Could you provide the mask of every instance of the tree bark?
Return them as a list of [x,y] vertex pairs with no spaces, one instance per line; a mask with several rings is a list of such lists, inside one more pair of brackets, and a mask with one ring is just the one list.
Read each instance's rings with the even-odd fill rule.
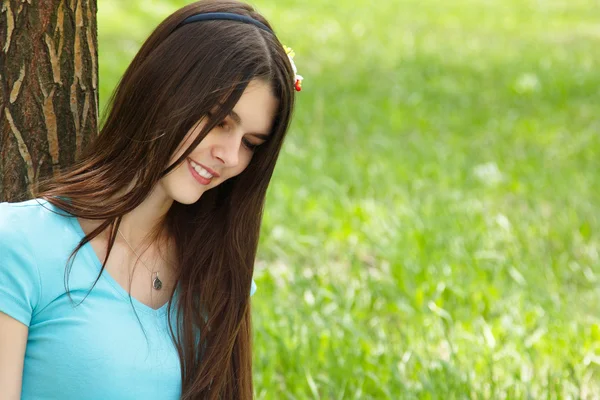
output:
[[1,0],[0,17],[0,201],[19,201],[33,197],[33,187],[38,180],[55,174],[62,168],[72,164],[85,145],[97,135],[98,83],[96,0]]

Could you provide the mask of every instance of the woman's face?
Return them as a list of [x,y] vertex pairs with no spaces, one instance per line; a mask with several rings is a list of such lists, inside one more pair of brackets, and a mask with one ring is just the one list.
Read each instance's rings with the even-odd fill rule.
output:
[[[278,104],[278,100],[274,97],[270,84],[260,80],[253,80],[249,84],[229,116],[219,125],[212,129],[184,161],[158,182],[168,197],[182,204],[191,204],[196,202],[204,192],[241,173],[248,165],[252,157],[254,148],[264,143],[269,135]],[[188,132],[182,144],[170,160],[170,165],[179,158],[197,136],[204,125],[203,121]]]

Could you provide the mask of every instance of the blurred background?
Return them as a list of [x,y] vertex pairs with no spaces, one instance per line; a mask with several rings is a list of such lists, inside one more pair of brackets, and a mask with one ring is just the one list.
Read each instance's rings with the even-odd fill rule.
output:
[[[295,118],[269,190],[255,278],[259,288],[253,299],[255,388],[258,399],[600,399],[600,73],[600,3],[596,0],[391,0],[379,1],[255,0],[250,2],[270,20],[282,42],[295,49],[298,70],[305,78],[303,91],[299,93]],[[164,17],[190,1],[144,0],[98,0],[101,108],[143,40]]]

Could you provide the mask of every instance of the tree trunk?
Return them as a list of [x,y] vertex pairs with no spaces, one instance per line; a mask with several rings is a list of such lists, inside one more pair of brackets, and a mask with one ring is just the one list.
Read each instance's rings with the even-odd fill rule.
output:
[[98,82],[96,0],[1,0],[0,19],[0,201],[18,201],[33,197],[32,188],[38,180],[55,174],[62,168],[72,164],[84,146],[97,135]]

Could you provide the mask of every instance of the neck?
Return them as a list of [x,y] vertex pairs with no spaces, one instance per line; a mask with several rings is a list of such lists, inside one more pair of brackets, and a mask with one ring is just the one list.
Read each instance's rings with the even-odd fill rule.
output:
[[[147,198],[137,207],[127,214],[123,215],[119,229],[122,234],[132,246],[137,247],[144,242],[150,245],[146,240],[151,239],[159,239],[151,237],[164,222],[166,215],[174,200],[167,196],[160,185],[156,186]],[[96,220],[84,220],[80,219],[79,221],[85,233],[88,234],[99,226],[103,222]],[[100,236],[107,240],[108,231],[106,231]]]
[[165,217],[173,202],[174,201],[166,196],[158,184],[152,192],[142,203],[129,213],[124,215],[119,228],[121,232],[132,244],[141,242],[164,223]]

